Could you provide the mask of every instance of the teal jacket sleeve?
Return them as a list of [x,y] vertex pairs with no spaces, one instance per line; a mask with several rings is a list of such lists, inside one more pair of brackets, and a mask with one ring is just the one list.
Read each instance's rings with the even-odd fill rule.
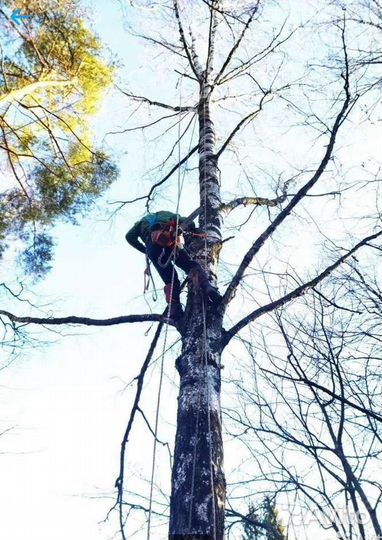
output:
[[144,244],[139,241],[140,234],[141,222],[139,221],[128,231],[125,237],[128,243],[136,249],[142,253],[146,253],[146,250]]

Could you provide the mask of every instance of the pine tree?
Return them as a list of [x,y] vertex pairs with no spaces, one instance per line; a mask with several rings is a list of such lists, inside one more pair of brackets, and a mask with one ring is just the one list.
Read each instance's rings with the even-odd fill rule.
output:
[[[77,0],[65,1],[44,0],[16,1],[5,0],[0,11],[0,31],[3,58],[0,67],[0,148],[2,152],[0,164],[5,174],[0,193],[0,253],[4,251],[10,240],[20,239],[25,248],[21,258],[28,271],[40,276],[48,269],[54,245],[48,230],[60,218],[73,221],[81,213],[108,187],[116,175],[116,169],[102,150],[93,146],[88,119],[96,110],[105,89],[111,84],[113,67],[102,58],[102,48],[98,39],[85,25],[86,18]],[[7,15],[17,8],[30,17],[17,26]]]
[[276,507],[276,503],[266,496],[260,508],[256,509],[252,502],[249,505],[247,514],[243,519],[243,525],[244,535],[241,540],[287,540],[287,537],[285,529],[278,515],[279,513]]

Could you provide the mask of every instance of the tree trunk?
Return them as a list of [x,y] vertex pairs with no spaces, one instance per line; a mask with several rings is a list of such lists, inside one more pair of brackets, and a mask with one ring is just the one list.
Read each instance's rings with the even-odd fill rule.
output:
[[[172,476],[169,540],[224,540],[225,480],[223,470],[223,453],[220,396],[221,380],[220,368],[222,325],[222,314],[204,298],[200,290],[194,288],[189,294],[182,334],[182,352],[176,363],[180,378],[180,387],[178,401],[177,428]],[[221,241],[219,209],[220,203],[220,191],[215,156],[215,134],[209,111],[210,86],[204,82],[201,86],[199,112],[199,153],[200,203],[202,210],[199,221],[202,230],[208,234],[207,240],[198,240],[193,244],[192,255],[208,272],[213,282],[216,278],[215,270]]]

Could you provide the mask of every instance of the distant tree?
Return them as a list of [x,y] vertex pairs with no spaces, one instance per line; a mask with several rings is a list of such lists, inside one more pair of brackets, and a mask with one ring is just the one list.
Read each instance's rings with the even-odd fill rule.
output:
[[[116,169],[102,150],[94,146],[88,119],[96,110],[106,88],[112,83],[113,66],[103,59],[103,50],[98,39],[86,25],[86,17],[77,0],[64,1],[46,0],[16,1],[5,0],[0,9],[0,151],[1,182],[0,203],[0,254],[11,239],[20,239],[25,248],[22,259],[27,271],[41,276],[49,267],[53,245],[48,229],[60,218],[73,221],[82,212],[107,188],[116,176]],[[22,14],[31,15],[17,26],[9,17],[15,8],[20,8]]]
[[275,504],[266,496],[260,508],[257,508],[250,502],[247,515],[241,517],[244,534],[241,540],[287,540],[287,537],[285,533],[285,528],[282,524],[278,516],[278,511]]
[[[282,310],[275,314],[275,324],[283,338],[284,344],[269,345],[261,339],[262,327],[254,338],[256,349],[247,341],[246,345],[252,352],[256,376],[256,385],[237,382],[241,405],[226,413],[237,430],[246,431],[239,436],[252,457],[254,466],[261,461],[261,472],[252,480],[277,492],[295,493],[302,520],[316,520],[342,540],[350,538],[353,533],[362,540],[381,537],[381,499],[382,485],[378,473],[382,454],[381,421],[381,391],[382,377],[379,369],[382,338],[382,296],[380,280],[374,273],[381,246],[370,244],[367,258],[363,264],[356,258],[349,260],[340,272],[314,290],[314,297],[305,298],[304,318],[300,310]],[[253,421],[256,411],[261,411],[259,418]]]
[[264,532],[260,525],[260,518],[256,509],[254,505],[250,502],[248,509],[248,514],[242,517],[244,534],[241,540],[259,540],[263,538]]

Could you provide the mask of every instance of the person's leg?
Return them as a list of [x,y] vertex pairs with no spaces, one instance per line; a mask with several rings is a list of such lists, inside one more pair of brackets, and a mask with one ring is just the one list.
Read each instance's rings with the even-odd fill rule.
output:
[[186,273],[188,274],[192,269],[196,268],[201,269],[201,266],[196,261],[192,260],[185,249],[179,249],[181,250],[177,250],[177,255],[174,263]]
[[[162,247],[150,242],[146,244],[146,251],[147,255],[165,284],[164,290],[167,303],[171,306],[169,314],[170,318],[179,318],[183,313],[183,312],[180,302],[180,284],[178,276],[172,261],[170,261],[166,267],[160,266],[159,259],[162,253],[163,249]],[[165,253],[162,260],[166,263],[171,255],[172,250],[168,248],[165,248]]]
[[[146,246],[146,253],[148,257],[153,264],[162,279],[165,284],[171,283],[172,277],[172,261],[168,266],[164,267],[164,268],[160,266],[158,261],[162,253],[162,247],[147,241]],[[165,248],[165,254],[162,258],[166,261],[170,255],[170,252]]]
[[186,250],[182,249],[178,251],[175,263],[178,266],[187,273],[191,280],[194,285],[198,285],[206,295],[211,301],[216,302],[220,301],[221,296],[216,287],[211,284],[206,273],[199,263],[191,259]]

